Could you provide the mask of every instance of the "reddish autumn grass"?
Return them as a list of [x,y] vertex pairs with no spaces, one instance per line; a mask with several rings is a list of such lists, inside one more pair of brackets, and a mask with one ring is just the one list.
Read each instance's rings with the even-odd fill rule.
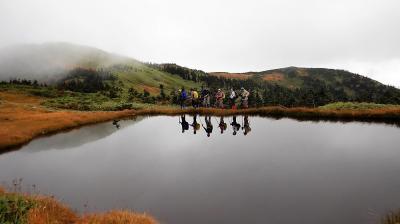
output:
[[277,73],[278,72],[274,73],[266,74],[263,76],[263,80],[268,81],[281,81],[285,78],[284,77],[282,73]]
[[251,73],[234,73],[218,72],[211,72],[213,73],[208,73],[213,76],[225,78],[232,79],[237,79],[244,80],[249,78],[253,76],[253,74]]
[[136,89],[138,90],[136,91],[143,92],[141,91],[145,90],[149,93],[155,95],[159,94],[160,93],[160,89],[156,87],[148,86],[149,85],[140,84]]

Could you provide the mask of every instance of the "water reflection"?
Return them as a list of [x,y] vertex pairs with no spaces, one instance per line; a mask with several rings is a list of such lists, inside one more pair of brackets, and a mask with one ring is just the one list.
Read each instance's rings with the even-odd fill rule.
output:
[[231,125],[233,129],[233,135],[236,135],[237,133],[240,129],[241,125],[238,123],[237,122],[236,117],[238,116],[233,116],[233,122],[232,120]]
[[195,133],[200,129],[200,125],[197,121],[197,115],[194,115],[193,117],[193,121],[191,125],[193,128],[193,134],[197,134]]
[[206,128],[202,123],[203,128],[206,132],[207,133],[207,137],[211,137],[210,136],[213,130],[213,126],[211,120],[211,116],[205,116],[205,118]]
[[244,135],[247,135],[251,130],[250,124],[249,122],[249,118],[246,114],[246,116],[244,116],[244,124],[242,128],[243,131],[244,129]]
[[121,120],[113,120],[112,124],[113,124],[118,130],[120,127],[119,121]]
[[187,130],[189,130],[189,124],[186,120],[186,115],[181,115],[179,119],[179,122],[182,128],[182,133],[183,133]]
[[[290,119],[279,120],[242,115],[221,117],[206,118],[216,128],[209,139],[203,131],[201,124],[206,128],[205,117],[187,115],[175,117],[163,116],[143,117],[135,121],[121,119],[119,130],[109,122],[86,127],[36,140],[26,145],[20,150],[0,156],[0,183],[22,178],[25,186],[36,186],[41,193],[54,195],[79,212],[103,211],[118,208],[150,213],[163,223],[183,224],[226,223],[232,224],[253,223],[267,223],[283,223],[332,224],[343,223],[362,224],[380,222],[369,215],[371,211],[379,215],[400,207],[400,173],[399,129],[391,126],[364,123],[300,122]],[[190,124],[183,135],[180,131],[183,120]],[[228,127],[220,134],[221,127],[224,122]],[[39,150],[65,148],[65,150],[32,151]]]
[[223,134],[223,132],[227,129],[227,125],[224,120],[224,116],[223,118],[221,115],[219,123],[219,127],[221,131],[221,134]]
[[[200,125],[204,130],[207,136],[210,137],[213,131],[213,125],[211,116],[204,116],[204,124],[202,121],[200,116],[196,115],[192,116],[193,123],[189,124],[186,120],[186,115],[180,115],[179,118],[179,123],[182,129],[182,133],[185,133],[185,131],[189,130],[189,126],[193,127],[193,134],[197,134],[200,129]],[[229,121],[233,131],[232,134],[236,136],[241,130],[245,136],[249,134],[252,130],[250,126],[249,118],[248,114],[243,116],[234,116],[228,119],[231,121]],[[225,122],[226,118],[220,115],[219,120],[214,116],[215,122],[220,130],[220,134],[223,134],[227,129],[227,123]],[[198,117],[200,122],[198,122]],[[238,119],[240,120],[238,123]]]
[[114,120],[113,122],[107,122],[78,128],[54,135],[38,138],[34,140],[29,143],[29,147],[23,147],[22,151],[32,152],[36,152],[55,149],[67,149],[81,146],[88,143],[94,142],[101,139],[105,138],[113,134],[118,131],[121,131],[127,127],[134,125],[139,122],[146,118],[138,116],[131,119],[122,121],[118,120]]

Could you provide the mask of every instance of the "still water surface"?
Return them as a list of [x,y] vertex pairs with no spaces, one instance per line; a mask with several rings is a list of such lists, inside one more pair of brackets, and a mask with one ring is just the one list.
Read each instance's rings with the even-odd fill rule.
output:
[[[117,124],[107,123],[90,126],[35,140],[17,151],[0,155],[0,182],[9,185],[15,178],[23,178],[23,191],[32,190],[32,184],[41,193],[54,195],[78,211],[101,211],[116,208],[126,208],[150,213],[163,223],[171,224],[254,223],[299,223],[318,224],[351,223],[355,224],[376,223],[380,216],[390,210],[400,208],[400,129],[390,125],[361,123],[300,122],[289,119],[274,120],[266,118],[237,116],[235,125],[232,117],[226,117],[221,125],[219,117],[198,117],[195,125],[192,116],[186,116],[183,123],[181,117],[160,116],[123,121]],[[208,138],[206,130],[211,121],[213,129]]]

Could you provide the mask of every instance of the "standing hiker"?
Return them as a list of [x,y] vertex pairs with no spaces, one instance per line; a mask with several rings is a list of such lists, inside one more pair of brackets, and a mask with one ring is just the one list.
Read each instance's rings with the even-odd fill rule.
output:
[[236,97],[236,93],[233,89],[232,87],[230,91],[230,95],[229,97],[231,109],[236,109],[236,103],[235,103],[237,95]]
[[224,106],[223,101],[225,97],[225,93],[220,89],[219,88],[215,96],[216,101],[215,103],[215,107],[218,108],[222,108],[220,109],[224,108]]
[[210,91],[207,89],[202,87],[201,95],[202,97],[202,101],[203,107],[210,107]]
[[199,95],[197,91],[195,90],[197,89],[193,89],[191,90],[191,94],[192,104],[193,108],[198,108],[199,104]]
[[242,87],[241,88],[241,102],[242,100],[241,105],[241,107],[244,108],[248,108],[248,98],[250,94],[247,90]]
[[187,93],[185,89],[184,88],[183,86],[180,93],[180,101],[181,109],[184,109],[186,105],[185,105],[187,97]]

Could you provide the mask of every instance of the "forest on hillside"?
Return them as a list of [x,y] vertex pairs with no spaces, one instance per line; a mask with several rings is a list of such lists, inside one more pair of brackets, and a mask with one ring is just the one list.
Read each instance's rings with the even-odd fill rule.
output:
[[315,107],[335,102],[367,102],[383,104],[400,104],[400,90],[391,86],[384,85],[366,77],[362,76],[342,70],[324,69],[308,69],[309,75],[305,76],[299,76],[294,69],[286,71],[288,76],[296,76],[300,78],[302,83],[300,87],[291,88],[280,85],[278,83],[268,82],[262,79],[261,75],[255,75],[247,79],[233,79],[222,77],[212,76],[203,71],[190,69],[174,64],[148,64],[148,66],[173,74],[178,75],[184,79],[203,83],[215,93],[217,88],[221,88],[228,90],[232,88],[236,90],[242,87],[250,91],[249,105],[254,107],[259,106],[282,105],[288,107],[300,106]]
[[[223,89],[227,94],[230,89],[239,90],[242,86],[250,92],[249,101],[249,107],[274,106],[279,105],[287,107],[296,107],[300,106],[311,107],[316,107],[336,102],[363,102],[383,104],[400,104],[400,90],[393,87],[384,85],[368,78],[342,70],[322,69],[308,69],[308,76],[299,76],[294,69],[279,70],[289,77],[301,79],[301,86],[292,88],[273,82],[268,82],[263,79],[263,73],[256,74],[246,79],[234,79],[210,75],[204,71],[191,69],[172,64],[145,64],[150,67],[169,74],[178,76],[185,80],[192,81],[197,84],[199,91],[201,86],[209,89],[212,95],[216,93],[219,88]],[[117,108],[130,108],[129,104],[135,102],[157,104],[179,104],[179,90],[182,86],[176,85],[173,90],[166,91],[163,84],[158,84],[158,91],[150,93],[147,89],[141,89],[133,84],[123,83],[115,72],[129,69],[125,66],[109,69],[105,68],[91,69],[77,67],[69,71],[66,76],[54,85],[47,86],[35,80],[15,79],[10,80],[6,84],[27,85],[38,88],[46,87],[49,91],[34,91],[42,96],[61,96],[63,92],[68,91],[83,94],[91,94],[98,93],[100,101],[109,100],[119,102]],[[70,109],[81,108],[81,106],[71,106]],[[214,104],[213,97],[210,105]],[[226,106],[229,100],[225,99]]]

